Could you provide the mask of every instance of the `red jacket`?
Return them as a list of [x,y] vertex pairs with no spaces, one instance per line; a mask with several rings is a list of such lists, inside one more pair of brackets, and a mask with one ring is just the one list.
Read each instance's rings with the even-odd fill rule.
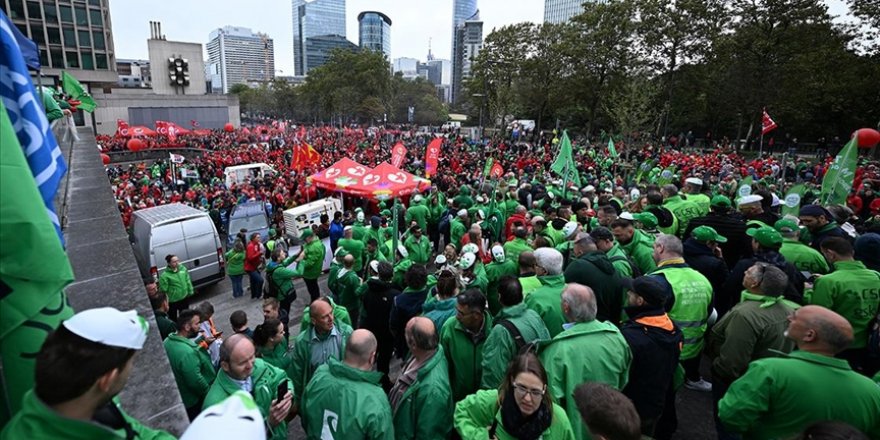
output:
[[528,227],[528,222],[525,217],[525,215],[519,214],[514,214],[507,219],[505,227],[505,237],[507,242],[513,239],[513,232],[515,223],[519,223],[523,227]]
[[262,242],[249,241],[246,247],[246,256],[244,264],[244,269],[249,272],[258,270],[264,255]]

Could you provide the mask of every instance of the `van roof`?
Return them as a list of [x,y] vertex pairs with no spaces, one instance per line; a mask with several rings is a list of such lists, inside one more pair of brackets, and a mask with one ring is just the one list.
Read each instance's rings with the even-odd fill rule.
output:
[[249,201],[247,202],[241,203],[234,206],[230,217],[235,217],[253,214],[262,212],[265,213],[265,201]]
[[133,215],[142,219],[153,226],[174,222],[190,218],[198,217],[206,215],[206,213],[186,205],[179,203],[173,203],[171,204],[163,205],[135,211]]
[[249,163],[251,164],[238,165],[226,167],[225,171],[237,170],[240,169],[263,168],[267,168],[275,170],[271,166],[264,163]]

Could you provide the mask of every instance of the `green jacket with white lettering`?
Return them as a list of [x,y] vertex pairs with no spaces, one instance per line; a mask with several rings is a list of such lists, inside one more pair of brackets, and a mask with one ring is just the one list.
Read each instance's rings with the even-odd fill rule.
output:
[[860,260],[834,262],[834,272],[817,279],[810,300],[811,304],[823,306],[836,312],[846,318],[853,327],[854,341],[849,348],[864,348],[867,344],[867,337],[868,325],[876,314],[880,305],[880,273],[866,268]]

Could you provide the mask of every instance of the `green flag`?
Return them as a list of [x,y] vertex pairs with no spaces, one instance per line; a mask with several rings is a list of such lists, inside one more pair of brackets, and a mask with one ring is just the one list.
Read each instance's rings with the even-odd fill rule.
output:
[[3,102],[0,99],[0,201],[0,297],[0,357],[3,361],[0,380],[0,426],[8,414],[13,414],[20,408],[22,395],[34,385],[35,357],[46,337],[63,320],[73,315],[61,288],[74,280],[73,272],[54,225],[47,214],[47,210]]
[[825,174],[819,199],[821,205],[826,206],[833,204],[838,204],[845,205],[847,197],[852,187],[858,158],[858,154],[857,135],[854,135],[835,158]]
[[638,172],[635,178],[635,183],[640,183],[641,179],[645,177],[649,173],[653,167],[656,161],[649,159],[639,165]]
[[608,148],[609,154],[611,157],[616,159],[618,156],[613,139],[613,138],[609,137]]
[[84,88],[76,78],[66,73],[66,71],[62,71],[62,88],[66,94],[71,96],[74,99],[80,101],[80,103],[77,107],[85,111],[93,112],[97,105],[92,97]]
[[676,171],[676,167],[677,166],[673,165],[668,167],[661,172],[660,172],[659,176],[657,180],[657,184],[662,186],[671,183],[674,177]]
[[752,187],[753,179],[750,175],[740,181],[740,185],[738,186],[737,193],[737,199],[747,196],[752,194]]
[[490,174],[491,169],[494,162],[494,158],[490,157],[489,157],[484,168],[483,173],[483,178],[484,178]]
[[560,147],[557,157],[551,165],[551,170],[562,177],[566,187],[570,183],[574,183],[577,187],[581,186],[580,178],[573,159],[572,146],[566,130],[564,130],[560,143]]
[[785,196],[782,206],[782,215],[789,215],[798,216],[802,198],[805,194],[806,188],[804,184],[799,184],[792,187]]

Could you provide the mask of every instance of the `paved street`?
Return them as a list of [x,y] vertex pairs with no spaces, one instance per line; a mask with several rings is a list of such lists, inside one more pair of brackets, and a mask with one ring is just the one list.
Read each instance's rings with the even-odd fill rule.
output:
[[[202,289],[192,301],[193,306],[208,299],[215,307],[214,321],[216,326],[227,335],[232,334],[232,329],[229,323],[229,316],[236,310],[246,311],[251,329],[262,322],[262,300],[252,300],[249,295],[247,277],[245,275],[245,296],[237,299],[232,298],[230,282],[228,278],[217,284],[208,288]],[[678,394],[677,403],[679,426],[675,439],[715,439],[714,427],[711,412],[711,394],[682,389]],[[291,339],[298,330],[304,307],[308,305],[308,295],[304,282],[299,278],[294,285],[299,296],[291,309]],[[289,439],[305,439],[298,417],[289,424]],[[326,274],[318,281],[323,292],[329,292],[326,283]],[[392,377],[397,374],[400,365],[396,361],[392,366]]]

